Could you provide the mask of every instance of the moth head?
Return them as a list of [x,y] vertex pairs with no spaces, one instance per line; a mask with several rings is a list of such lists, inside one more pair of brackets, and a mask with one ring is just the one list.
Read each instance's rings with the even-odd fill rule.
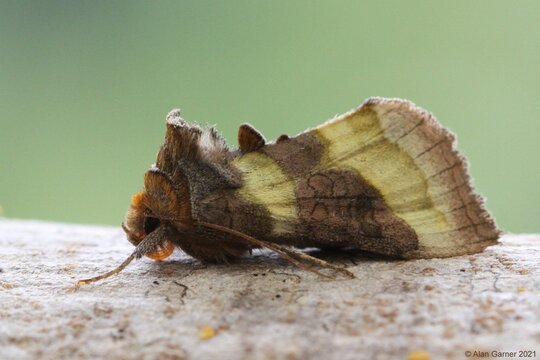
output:
[[175,185],[174,180],[169,175],[154,167],[145,174],[143,190],[133,195],[122,226],[130,242],[136,246],[149,236],[155,237],[152,241],[153,245],[144,255],[155,260],[162,260],[171,255],[175,248],[174,239],[178,234],[177,230],[184,228],[191,218],[190,209],[189,190],[181,180]]

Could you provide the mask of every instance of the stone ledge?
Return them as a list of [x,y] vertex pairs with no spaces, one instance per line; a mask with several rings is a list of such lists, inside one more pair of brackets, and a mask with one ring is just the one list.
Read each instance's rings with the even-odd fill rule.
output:
[[424,351],[436,358],[464,359],[466,351],[508,351],[533,350],[540,359],[540,235],[505,235],[500,245],[489,248],[482,254],[444,259],[392,261],[359,253],[314,253],[325,259],[345,266],[356,275],[356,279],[322,280],[315,275],[293,267],[267,251],[254,252],[253,256],[231,265],[203,266],[179,252],[169,261],[157,263],[145,259],[132,264],[119,275],[96,284],[77,287],[74,280],[98,274],[115,267],[129,254],[132,248],[118,228],[1,219],[0,224],[0,359],[39,358],[183,359],[307,359],[368,359],[405,358],[415,351]]

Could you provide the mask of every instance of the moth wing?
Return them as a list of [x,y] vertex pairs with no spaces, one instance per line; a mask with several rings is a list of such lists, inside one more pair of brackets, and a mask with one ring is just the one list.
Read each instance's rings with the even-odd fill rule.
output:
[[371,98],[355,110],[337,117],[308,132],[324,144],[325,148],[319,168],[324,170],[337,169],[352,169],[378,190],[393,213],[412,227],[418,236],[419,248],[403,254],[404,258],[443,257],[477,252],[495,243],[500,234],[490,214],[486,211],[482,197],[475,193],[467,169],[467,160],[455,149],[455,138],[453,134],[441,126],[431,114],[410,102],[398,99]]
[[238,196],[252,203],[261,205],[266,210],[264,214],[256,212],[252,213],[254,223],[258,220],[263,221],[269,220],[271,228],[272,235],[278,236],[282,234],[294,232],[295,226],[297,222],[297,215],[295,189],[296,185],[294,179],[285,172],[278,163],[269,156],[261,152],[249,152],[239,157],[233,161],[233,165],[241,174],[243,181],[243,185],[236,191]]

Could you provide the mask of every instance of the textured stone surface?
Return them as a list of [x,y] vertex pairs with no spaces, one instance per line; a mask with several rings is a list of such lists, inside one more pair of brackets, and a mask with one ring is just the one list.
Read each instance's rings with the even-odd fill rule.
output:
[[356,279],[323,280],[314,275],[295,268],[267,251],[258,252],[236,264],[206,267],[177,252],[170,261],[158,263],[145,259],[131,265],[119,275],[97,284],[76,287],[75,280],[98,274],[115,267],[133,250],[118,228],[71,225],[28,221],[0,220],[0,359],[39,358],[51,359],[76,358],[150,359],[155,358],[238,359],[242,358],[287,359],[323,358],[328,359],[367,359],[406,358],[413,351],[426,351],[434,358],[464,359],[465,351],[508,351],[533,350],[540,359],[540,235],[506,235],[500,245],[489,248],[482,254],[445,259],[392,261],[359,253],[313,253],[318,256],[346,267],[357,275]]

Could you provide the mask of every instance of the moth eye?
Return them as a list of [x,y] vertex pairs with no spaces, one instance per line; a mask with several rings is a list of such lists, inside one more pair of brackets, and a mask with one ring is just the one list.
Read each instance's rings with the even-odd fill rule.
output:
[[151,233],[159,226],[160,222],[159,218],[148,216],[146,217],[145,217],[143,226],[145,234],[147,235]]

